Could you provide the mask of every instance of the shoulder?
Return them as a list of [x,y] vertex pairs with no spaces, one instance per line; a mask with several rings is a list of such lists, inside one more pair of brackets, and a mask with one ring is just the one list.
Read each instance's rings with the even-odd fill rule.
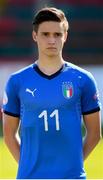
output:
[[65,66],[68,70],[69,73],[69,70],[72,75],[73,73],[73,76],[78,77],[81,79],[83,79],[83,81],[87,81],[90,80],[95,81],[94,77],[93,77],[92,73],[86,70],[85,69],[71,63],[67,62],[65,62]]
[[33,68],[33,64],[30,65],[25,67],[13,73],[9,76],[9,79],[15,81],[16,79],[16,81],[21,78],[25,77],[29,77],[29,73],[31,72]]
[[33,68],[33,64],[31,64],[27,66],[11,74],[11,76],[21,76],[30,72]]
[[24,80],[27,80],[30,76],[33,68],[33,64],[30,65],[25,67],[11,74],[8,78],[6,83],[6,87],[14,87],[18,89],[19,85],[22,84],[23,84]]

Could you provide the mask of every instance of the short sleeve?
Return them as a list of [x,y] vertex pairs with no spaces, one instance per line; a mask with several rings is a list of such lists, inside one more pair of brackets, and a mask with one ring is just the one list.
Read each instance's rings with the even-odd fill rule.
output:
[[11,76],[8,81],[5,88],[3,100],[3,108],[2,108],[4,113],[5,113],[12,116],[19,117],[20,115],[20,104],[18,95],[18,91],[16,83],[14,78]]
[[85,80],[82,90],[82,95],[81,99],[82,107],[82,114],[89,114],[100,110],[100,106],[101,106],[99,98],[99,93],[97,88],[97,84],[92,74],[90,72],[85,78],[84,82]]

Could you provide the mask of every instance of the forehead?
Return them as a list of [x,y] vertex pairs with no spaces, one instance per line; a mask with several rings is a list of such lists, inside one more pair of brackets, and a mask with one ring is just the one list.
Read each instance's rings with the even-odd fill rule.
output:
[[42,23],[39,25],[38,31],[41,32],[53,32],[51,33],[56,32],[63,32],[64,30],[63,23],[61,22],[47,21]]

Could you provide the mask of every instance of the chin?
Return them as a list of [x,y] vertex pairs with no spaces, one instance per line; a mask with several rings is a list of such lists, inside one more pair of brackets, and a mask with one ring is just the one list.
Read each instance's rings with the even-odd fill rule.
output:
[[47,55],[50,57],[55,57],[59,55],[58,53],[48,53]]
[[53,58],[57,57],[58,55],[51,54],[53,55],[48,55],[48,57]]

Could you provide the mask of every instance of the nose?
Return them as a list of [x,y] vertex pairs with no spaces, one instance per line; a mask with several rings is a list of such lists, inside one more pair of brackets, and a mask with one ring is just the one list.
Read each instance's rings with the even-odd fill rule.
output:
[[50,36],[48,42],[50,44],[55,44],[56,41],[54,36]]

